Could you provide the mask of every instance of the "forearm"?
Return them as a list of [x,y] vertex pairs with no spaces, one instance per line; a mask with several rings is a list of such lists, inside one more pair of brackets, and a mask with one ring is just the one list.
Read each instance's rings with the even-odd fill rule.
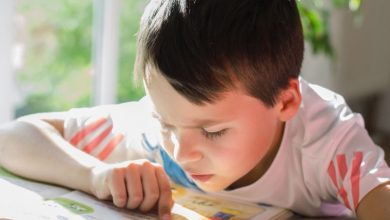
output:
[[50,125],[40,120],[35,120],[32,122],[26,122],[16,121],[0,126],[0,164],[9,170],[19,175],[29,178],[41,181],[57,184],[71,188],[80,190],[91,193],[91,168],[102,165],[102,162],[93,157],[82,152],[72,146]]
[[372,219],[379,220],[385,220],[389,219],[390,213],[390,181],[375,188],[368,193],[362,200],[359,204],[357,208],[357,216],[359,220],[368,220]]

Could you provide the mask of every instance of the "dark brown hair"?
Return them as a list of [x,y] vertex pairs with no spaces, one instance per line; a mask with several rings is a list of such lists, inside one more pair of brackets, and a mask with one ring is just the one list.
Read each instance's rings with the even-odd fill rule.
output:
[[211,103],[218,99],[222,93],[235,87],[237,83],[245,89],[248,94],[261,100],[268,106],[273,106],[280,91],[287,88],[290,79],[299,77],[303,54],[304,45],[301,23],[295,0],[153,0],[147,7],[142,18],[138,35],[137,56],[135,68],[135,74],[145,76],[145,69],[147,65],[151,65],[165,77],[175,90],[193,103],[201,105],[205,103]]

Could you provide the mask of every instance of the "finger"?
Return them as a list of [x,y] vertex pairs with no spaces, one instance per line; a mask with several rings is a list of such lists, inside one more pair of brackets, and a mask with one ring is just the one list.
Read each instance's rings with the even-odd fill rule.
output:
[[113,200],[114,204],[119,207],[123,207],[126,205],[127,201],[127,194],[124,176],[124,170],[119,168],[116,168],[112,170],[111,175],[109,179],[109,187]]
[[139,207],[139,206],[143,200],[143,191],[140,173],[139,166],[138,164],[132,163],[127,167],[126,174],[126,183],[128,195],[127,208],[131,209],[135,209]]
[[159,193],[159,188],[157,180],[155,168],[152,163],[148,162],[145,162],[142,166],[142,171],[141,175],[143,188],[144,196],[144,198],[139,208],[141,211],[146,212],[152,209],[157,202],[158,201],[160,192]]
[[171,219],[171,209],[173,205],[173,202],[171,188],[170,184],[169,179],[162,167],[157,167],[156,170],[156,175],[158,182],[160,193],[159,201],[158,202],[158,211],[160,219]]

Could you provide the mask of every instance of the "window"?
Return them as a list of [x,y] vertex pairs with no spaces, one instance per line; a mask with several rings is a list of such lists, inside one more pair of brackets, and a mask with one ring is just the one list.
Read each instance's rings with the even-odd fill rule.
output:
[[134,0],[130,1],[122,1],[122,10],[120,20],[120,38],[119,55],[118,98],[118,102],[123,102],[131,100],[137,100],[144,95],[144,91],[142,85],[135,86],[135,82],[133,80],[133,68],[135,59],[136,49],[136,34],[138,30],[139,26],[140,19],[142,15],[144,9],[149,1],[147,0]]
[[[136,32],[138,28],[140,18],[147,1],[143,0],[122,1],[118,0],[107,1],[103,0],[79,0],[57,1],[31,0],[20,0],[13,4],[14,11],[8,10],[14,14],[12,51],[13,75],[16,83],[13,94],[16,100],[14,117],[18,117],[29,113],[52,111],[62,111],[74,107],[90,106],[96,104],[101,104],[93,96],[100,92],[106,94],[107,81],[114,81],[114,101],[121,102],[138,99],[144,95],[142,86],[136,87],[133,82],[132,73],[135,56]],[[108,41],[108,47],[116,48],[110,51],[118,54],[108,54],[116,59],[112,61],[111,68],[99,69],[108,61],[104,57],[107,53],[107,48],[104,44],[104,35],[111,34],[113,30],[118,30],[116,37],[119,41],[115,46],[115,39]],[[100,71],[106,71],[106,78],[99,78]],[[112,19],[113,15],[117,16],[118,20]],[[6,2],[0,3],[1,9]],[[107,7],[115,7],[111,9],[107,12]],[[104,81],[99,83],[99,79]]]
[[17,2],[16,8],[14,54],[14,59],[19,60],[15,65],[16,91],[20,98],[17,104],[15,117],[31,113],[45,111],[60,111],[75,106],[86,106],[91,104],[90,100],[92,79],[91,51],[92,43],[92,0],[47,1],[41,0],[30,1],[26,0]]

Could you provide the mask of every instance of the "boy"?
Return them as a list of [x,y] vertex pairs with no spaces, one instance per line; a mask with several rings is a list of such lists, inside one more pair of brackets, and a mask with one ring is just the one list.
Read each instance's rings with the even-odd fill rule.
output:
[[141,20],[135,72],[143,76],[147,96],[138,102],[84,109],[76,109],[66,113],[55,113],[29,116],[3,126],[0,131],[0,162],[2,166],[20,175],[77,189],[90,193],[101,199],[112,199],[116,206],[147,211],[157,206],[161,219],[169,219],[172,202],[168,175],[172,181],[210,193],[252,202],[265,203],[290,209],[305,216],[328,216],[356,214],[359,219],[384,219],[390,216],[390,208],[385,206],[390,202],[390,170],[383,158],[383,151],[372,142],[364,128],[360,115],[352,113],[340,96],[320,87],[309,84],[299,77],[303,54],[303,40],[301,26],[295,0],[173,0],[157,1],[150,2]]

